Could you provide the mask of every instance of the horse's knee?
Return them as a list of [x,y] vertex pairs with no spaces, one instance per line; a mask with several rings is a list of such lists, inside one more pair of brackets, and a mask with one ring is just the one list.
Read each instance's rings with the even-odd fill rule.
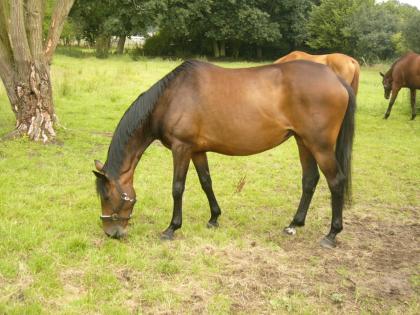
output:
[[310,175],[307,175],[303,176],[302,181],[302,188],[304,193],[312,193],[314,192],[318,182],[320,178],[319,172],[317,171]]
[[173,186],[172,193],[174,199],[177,199],[182,197],[185,187],[185,185],[181,182],[175,182]]

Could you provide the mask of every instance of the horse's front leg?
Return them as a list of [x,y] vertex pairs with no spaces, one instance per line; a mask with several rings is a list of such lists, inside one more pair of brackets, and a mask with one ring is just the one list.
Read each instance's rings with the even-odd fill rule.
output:
[[388,108],[384,116],[384,119],[387,119],[390,115],[392,108],[398,95],[400,89],[395,88],[395,90],[393,87],[391,97],[388,107]]
[[210,228],[214,227],[218,227],[218,223],[217,220],[221,213],[221,211],[214,194],[212,187],[212,181],[210,175],[206,153],[195,153],[192,157],[193,162],[197,172],[202,188],[206,195],[208,199],[209,204],[211,213],[211,217],[207,225]]
[[191,156],[190,147],[182,143],[173,145],[172,150],[174,170],[173,173],[173,181],[172,192],[174,204],[173,205],[173,214],[171,222],[169,226],[162,234],[161,239],[168,240],[172,240],[174,235],[175,230],[181,228],[182,224],[182,198],[185,186],[185,182]]

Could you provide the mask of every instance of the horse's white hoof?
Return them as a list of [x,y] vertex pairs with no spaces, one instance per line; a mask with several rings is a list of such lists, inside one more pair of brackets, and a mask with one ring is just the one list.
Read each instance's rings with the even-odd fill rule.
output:
[[296,235],[296,229],[293,227],[287,227],[284,229],[284,233],[288,235]]

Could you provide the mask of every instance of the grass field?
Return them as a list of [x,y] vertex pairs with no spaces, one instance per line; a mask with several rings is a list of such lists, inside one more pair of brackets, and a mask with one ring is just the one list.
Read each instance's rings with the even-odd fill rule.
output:
[[[294,237],[286,237],[281,232],[293,216],[300,197],[300,164],[293,139],[273,150],[251,157],[230,157],[208,154],[215,192],[223,212],[218,230],[208,230],[205,226],[209,216],[207,201],[191,165],[184,197],[184,224],[173,242],[161,242],[158,235],[169,224],[172,208],[171,186],[172,164],[170,152],[155,142],[145,154],[137,170],[135,183],[138,199],[128,237],[122,241],[107,238],[100,227],[99,202],[94,190],[93,159],[105,160],[110,137],[124,111],[135,97],[176,66],[179,62],[148,59],[134,62],[127,57],[114,57],[104,61],[89,57],[79,58],[57,55],[52,66],[55,102],[61,125],[56,143],[45,145],[29,142],[25,139],[0,142],[0,314],[282,314],[286,313],[307,314],[330,313],[419,314],[420,308],[420,121],[409,121],[410,113],[408,91],[401,93],[387,122],[381,119],[388,103],[384,100],[378,71],[387,69],[386,65],[363,69],[359,91],[353,177],[354,206],[344,212],[344,230],[339,236],[338,249],[326,250],[319,247],[319,240],[328,230],[330,222],[329,192],[324,177],[320,182],[309,212],[306,226]],[[15,121],[4,91],[0,87],[0,136],[13,129]],[[227,67],[246,67],[253,63],[221,63]],[[239,193],[237,188],[241,181],[245,184]]]

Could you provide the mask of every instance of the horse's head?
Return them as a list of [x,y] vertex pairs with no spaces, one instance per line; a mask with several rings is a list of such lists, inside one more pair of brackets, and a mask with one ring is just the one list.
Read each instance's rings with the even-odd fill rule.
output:
[[93,171],[96,177],[96,187],[101,200],[102,214],[100,217],[102,221],[104,232],[110,237],[119,239],[123,237],[127,234],[126,229],[129,221],[131,217],[133,208],[136,201],[134,188],[131,183],[120,182],[116,179],[110,178],[106,173],[101,162],[95,159],[95,166],[98,171]]
[[381,71],[380,74],[381,75],[383,79],[382,82],[384,89],[384,95],[385,99],[389,99],[392,88],[392,77],[391,75],[383,74]]

